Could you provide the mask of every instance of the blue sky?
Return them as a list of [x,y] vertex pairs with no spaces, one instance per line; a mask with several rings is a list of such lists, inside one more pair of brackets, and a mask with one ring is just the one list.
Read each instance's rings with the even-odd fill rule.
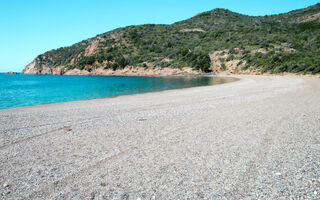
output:
[[266,15],[282,13],[316,4],[320,2],[319,0],[0,0],[0,72],[13,71],[20,71],[38,55],[52,49],[71,45],[82,40],[89,38],[116,28],[131,25],[143,24],[147,23],[168,24],[189,18],[198,13],[216,8],[226,8],[232,11],[249,15]]

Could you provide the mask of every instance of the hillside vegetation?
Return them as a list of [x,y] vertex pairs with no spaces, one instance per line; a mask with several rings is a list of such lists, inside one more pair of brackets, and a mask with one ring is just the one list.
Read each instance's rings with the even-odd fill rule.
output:
[[144,68],[177,68],[190,67],[201,72],[216,72],[227,71],[235,73],[247,72],[270,73],[290,72],[295,73],[313,74],[320,73],[320,3],[304,9],[289,12],[285,14],[255,17],[238,14],[224,9],[217,9],[199,14],[187,20],[168,25],[156,25],[150,24],[120,28],[78,43],[71,46],[50,51],[38,56],[33,62],[32,67],[40,70],[44,68],[63,68],[62,73],[74,69],[85,70],[89,72],[98,68],[106,70],[113,70],[122,69],[129,66],[133,68],[139,67]]

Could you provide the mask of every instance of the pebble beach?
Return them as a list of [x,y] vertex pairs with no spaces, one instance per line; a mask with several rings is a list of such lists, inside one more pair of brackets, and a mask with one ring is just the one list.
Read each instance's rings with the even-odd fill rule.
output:
[[207,86],[98,99],[22,107],[0,110],[0,199],[320,199],[320,79],[314,77],[266,76],[234,75],[241,80],[235,82],[211,86]]

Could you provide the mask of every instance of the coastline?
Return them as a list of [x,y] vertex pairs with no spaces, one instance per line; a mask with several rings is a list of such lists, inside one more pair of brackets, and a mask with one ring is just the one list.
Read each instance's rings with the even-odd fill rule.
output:
[[65,72],[63,68],[59,68],[56,72],[54,69],[48,67],[43,70],[32,68],[28,71],[22,72],[21,74],[29,75],[27,74],[36,75],[65,75],[94,76],[139,76],[152,77],[175,76],[205,76],[209,75],[220,76],[245,75],[273,76],[284,76],[307,77],[315,77],[320,78],[320,74],[313,74],[291,73],[287,72],[277,73],[262,73],[258,71],[244,71],[236,72],[228,71],[223,71],[208,73],[201,73],[203,72],[193,70],[191,67],[175,68],[168,68],[170,67],[162,68],[138,68],[126,67],[120,70],[105,70],[101,68],[94,69],[93,71],[82,70],[76,69],[66,71]]
[[[177,90],[190,88],[195,87],[200,87],[211,86],[221,84],[225,84],[230,82],[239,81],[239,79],[228,76],[221,76],[210,74],[207,74],[203,75],[192,75],[188,76],[178,75],[156,76],[126,76],[114,75],[114,77],[148,77],[169,78],[167,79],[174,78],[183,78],[183,80],[185,80],[189,81],[189,77],[192,81],[194,77],[211,77],[209,78],[207,83],[198,85],[199,84],[193,85],[195,84],[184,84],[184,86],[175,87],[169,88],[156,89],[148,91],[138,91],[130,92],[122,94],[112,94],[112,96],[107,96],[109,95],[97,97],[80,98],[68,99],[69,100],[63,99],[65,100],[57,99],[54,103],[53,101],[49,102],[44,102],[32,103],[30,106],[30,103],[26,103],[23,105],[19,105],[8,107],[1,107],[0,110],[7,109],[12,109],[22,107],[27,107],[41,105],[55,104],[68,102],[79,101],[83,101],[96,99],[105,98],[114,98],[119,96],[132,95],[141,94],[145,93],[160,92],[170,90]],[[83,75],[86,76],[95,76],[99,77],[99,75]],[[76,75],[69,75],[72,76],[78,76]],[[55,76],[57,75],[53,75],[51,76]],[[108,75],[105,76],[108,77]]]
[[90,71],[83,69],[84,70],[76,69],[71,69],[67,70],[63,67],[58,67],[54,68],[44,67],[41,69],[37,68],[36,69],[34,65],[30,65],[25,68],[22,72],[22,74],[48,75],[84,75],[107,76],[180,76],[197,75],[201,75],[202,73],[194,70],[190,67],[176,68],[171,68],[167,67],[163,68],[146,68],[138,67],[134,68],[129,66],[122,69],[112,70],[111,69],[97,68],[93,69]]
[[283,194],[291,197],[314,198],[314,192],[319,185],[319,175],[317,171],[319,124],[320,79],[303,77],[230,75],[241,79],[232,83],[122,96],[24,107],[0,110],[1,160],[1,184],[6,186],[0,189],[3,198],[70,198],[74,199],[85,198],[120,198],[127,196],[132,199],[143,198],[194,198],[232,198],[237,199],[245,197],[260,198],[281,198]]

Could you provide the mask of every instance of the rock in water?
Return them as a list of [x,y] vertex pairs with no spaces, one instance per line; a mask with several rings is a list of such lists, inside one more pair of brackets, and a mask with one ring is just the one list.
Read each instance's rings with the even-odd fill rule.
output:
[[17,72],[10,71],[5,74],[17,74]]

